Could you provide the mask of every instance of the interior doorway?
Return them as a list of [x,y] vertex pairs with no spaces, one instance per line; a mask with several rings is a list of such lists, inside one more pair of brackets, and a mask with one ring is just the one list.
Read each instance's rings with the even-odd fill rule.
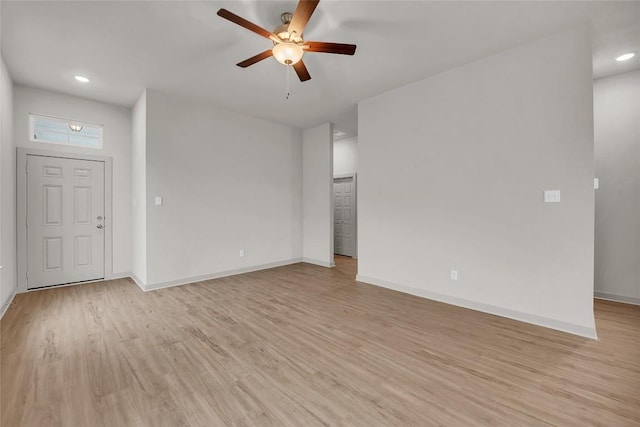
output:
[[[332,223],[333,227],[332,233],[334,260],[336,270],[350,280],[355,280],[357,274],[358,258],[358,161],[358,148],[357,125],[349,125],[347,128],[333,128],[333,141],[332,150],[333,192],[331,200],[332,205],[331,210],[333,217]],[[352,121],[357,123],[357,118]]]

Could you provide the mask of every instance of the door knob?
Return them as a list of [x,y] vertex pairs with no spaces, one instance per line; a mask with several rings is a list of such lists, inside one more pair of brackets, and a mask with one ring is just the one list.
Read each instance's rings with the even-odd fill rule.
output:
[[99,229],[102,229],[103,227],[103,225],[102,224],[98,224],[96,227]]
[[97,219],[98,221],[102,221],[103,219],[103,217],[102,216],[98,216]]

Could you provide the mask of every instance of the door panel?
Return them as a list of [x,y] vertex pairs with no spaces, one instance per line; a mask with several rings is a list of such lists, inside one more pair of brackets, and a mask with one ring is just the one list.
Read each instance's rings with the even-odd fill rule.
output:
[[334,179],[334,186],[335,207],[334,218],[334,253],[341,255],[351,256],[355,256],[355,227],[354,223],[355,217],[355,188],[353,178],[348,178]]
[[100,279],[104,277],[104,162],[27,155],[27,285],[29,289],[68,283]]
[[92,189],[89,187],[79,187],[75,186],[74,189],[74,224],[78,225],[85,224],[89,224],[91,221],[91,197]]
[[62,270],[63,266],[63,237],[44,237],[44,245],[43,268],[45,272]]
[[62,224],[62,200],[63,190],[61,185],[45,185],[43,189],[44,201],[43,199],[44,215],[44,225],[48,225],[50,226]]
[[74,247],[74,261],[75,259],[74,268],[87,267],[92,267],[92,238],[89,234],[85,236],[75,236]]

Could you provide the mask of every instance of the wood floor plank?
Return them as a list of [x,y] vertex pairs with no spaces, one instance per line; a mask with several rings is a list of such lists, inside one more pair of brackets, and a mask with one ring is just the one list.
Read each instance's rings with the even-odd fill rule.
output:
[[600,340],[596,341],[355,282],[356,262],[347,257],[337,257],[335,269],[300,264],[144,293],[128,279],[18,294],[0,324],[0,405],[2,426],[336,426],[513,426],[517,425],[564,426],[640,426],[640,307],[597,300],[594,306]]

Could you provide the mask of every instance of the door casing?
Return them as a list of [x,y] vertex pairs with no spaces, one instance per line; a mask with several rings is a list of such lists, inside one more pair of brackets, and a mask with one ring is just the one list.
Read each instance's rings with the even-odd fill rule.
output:
[[[30,155],[71,159],[100,161],[104,162],[105,173],[104,189],[105,205],[104,236],[105,240],[104,263],[105,280],[113,279],[113,232],[112,221],[113,217],[112,200],[112,158],[107,156],[63,152],[59,151],[18,147],[17,152],[17,160],[16,164],[17,178],[16,182],[17,188],[16,232],[17,254],[17,293],[35,291],[48,288],[35,289],[31,290],[27,289],[27,230],[26,226],[27,210],[27,156]],[[67,286],[76,284],[60,285]]]

